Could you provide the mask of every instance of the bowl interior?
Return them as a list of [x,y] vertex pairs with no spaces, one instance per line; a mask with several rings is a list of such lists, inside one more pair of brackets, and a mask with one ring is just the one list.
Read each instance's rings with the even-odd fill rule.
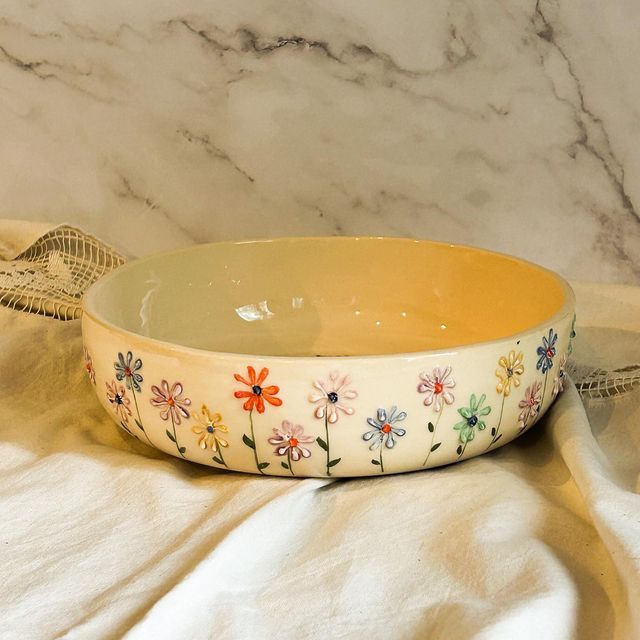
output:
[[462,246],[393,238],[309,238],[203,245],[130,263],[97,282],[84,297],[85,313],[137,334],[185,346],[223,352],[294,356],[331,356],[400,353],[449,348],[511,336],[547,321],[567,303],[568,289],[563,280],[545,269],[512,257]]

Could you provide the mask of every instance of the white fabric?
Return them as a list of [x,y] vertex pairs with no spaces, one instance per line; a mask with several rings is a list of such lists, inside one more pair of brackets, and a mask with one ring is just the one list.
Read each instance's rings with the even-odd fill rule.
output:
[[[0,638],[70,638],[187,639],[210,638],[320,638],[567,639],[640,638],[640,429],[640,394],[636,390],[616,399],[588,401],[586,414],[574,388],[564,393],[544,421],[519,440],[490,454],[442,469],[383,478],[344,480],[305,480],[255,477],[204,468],[158,453],[120,431],[101,408],[83,372],[79,322],[62,322],[0,307]],[[594,367],[640,361],[640,290],[633,287],[577,286],[580,322],[575,354]]]

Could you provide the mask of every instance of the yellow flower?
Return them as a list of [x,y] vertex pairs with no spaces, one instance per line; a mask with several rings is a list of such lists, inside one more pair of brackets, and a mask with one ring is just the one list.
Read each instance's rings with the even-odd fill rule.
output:
[[497,363],[501,366],[495,371],[499,381],[496,387],[497,392],[507,397],[510,393],[512,385],[517,388],[520,384],[519,376],[523,374],[524,370],[523,361],[523,352],[517,353],[513,350],[509,352],[508,357],[502,356]]
[[228,442],[218,434],[221,433],[228,433],[228,428],[220,423],[222,416],[218,413],[211,413],[206,405],[203,404],[200,412],[194,415],[199,424],[192,427],[193,433],[200,436],[198,443],[201,449],[211,449],[214,453],[218,451],[220,447],[229,447]]

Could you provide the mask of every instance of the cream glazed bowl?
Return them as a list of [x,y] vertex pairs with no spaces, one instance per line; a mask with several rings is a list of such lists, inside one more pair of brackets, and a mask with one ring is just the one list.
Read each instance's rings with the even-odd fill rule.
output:
[[214,243],[148,257],[120,267],[94,284],[84,296],[82,324],[87,372],[101,403],[121,428],[151,446],[178,457],[214,467],[267,475],[304,476],[361,476],[413,471],[460,461],[502,446],[535,425],[563,388],[565,364],[574,333],[574,294],[566,282],[554,273],[520,259],[475,248],[410,239],[367,237],[333,237]]

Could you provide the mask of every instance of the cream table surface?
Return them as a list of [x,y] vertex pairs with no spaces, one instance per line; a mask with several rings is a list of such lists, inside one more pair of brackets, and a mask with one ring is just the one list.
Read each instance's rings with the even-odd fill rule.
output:
[[[637,390],[614,399],[582,402],[573,386],[564,393],[547,416],[534,430],[508,446],[478,458],[437,470],[382,478],[341,480],[266,478],[215,471],[160,454],[118,430],[100,406],[83,372],[79,321],[64,322],[0,308],[0,638],[186,638],[351,638],[624,639],[640,637],[640,397]],[[606,285],[576,285],[580,322],[575,354],[585,364],[640,362],[640,288]],[[6,240],[0,246],[5,258],[19,246]]]

